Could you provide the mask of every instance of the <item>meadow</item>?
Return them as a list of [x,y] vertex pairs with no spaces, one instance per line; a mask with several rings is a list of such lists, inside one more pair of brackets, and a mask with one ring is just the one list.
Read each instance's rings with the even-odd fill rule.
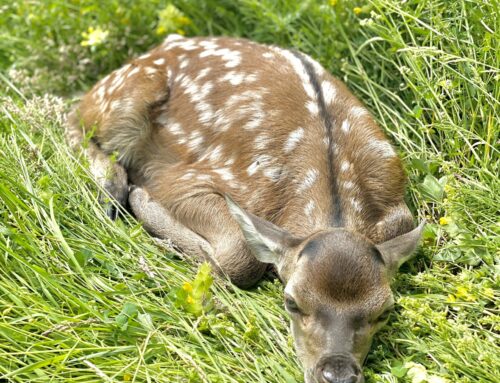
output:
[[63,136],[64,115],[83,92],[99,78],[163,40],[167,34],[239,36],[292,48],[308,53],[339,78],[365,103],[398,149],[408,175],[407,201],[416,218],[428,220],[423,243],[414,260],[404,266],[394,282],[396,309],[388,324],[377,336],[365,367],[367,382],[498,382],[500,378],[499,248],[500,220],[499,142],[500,111],[500,3],[496,0],[305,0],[197,0],[103,0],[0,0],[0,382],[302,382],[302,371],[296,360],[279,282],[269,277],[252,290],[244,291],[210,275],[210,271],[171,251],[168,244],[151,238],[134,218],[126,213],[115,222],[107,218],[83,156],[68,149]]

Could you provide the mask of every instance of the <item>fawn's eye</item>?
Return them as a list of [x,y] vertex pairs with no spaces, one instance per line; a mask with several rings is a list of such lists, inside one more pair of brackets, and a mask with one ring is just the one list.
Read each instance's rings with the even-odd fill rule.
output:
[[293,313],[300,313],[301,311],[298,306],[296,302],[293,298],[288,295],[285,295],[285,307],[288,312]]

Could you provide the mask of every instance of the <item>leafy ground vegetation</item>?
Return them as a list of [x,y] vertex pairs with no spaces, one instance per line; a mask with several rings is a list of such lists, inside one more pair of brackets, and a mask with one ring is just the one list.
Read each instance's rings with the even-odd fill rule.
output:
[[367,382],[499,382],[500,368],[498,292],[499,252],[499,150],[500,100],[499,4],[497,0],[370,0],[366,1],[214,0],[165,2],[158,0],[114,1],[80,0],[0,1],[0,382],[301,382],[302,378],[288,333],[280,284],[269,279],[250,291],[241,291],[220,280],[212,281],[209,270],[182,259],[158,245],[130,215],[114,222],[107,219],[96,197],[98,192],[81,157],[70,153],[62,137],[63,116],[71,102],[101,76],[175,32],[187,35],[233,35],[294,48],[308,53],[345,82],[363,100],[400,151],[409,175],[408,202],[416,215],[429,221],[422,250],[394,281],[398,308],[376,340],[367,362]]

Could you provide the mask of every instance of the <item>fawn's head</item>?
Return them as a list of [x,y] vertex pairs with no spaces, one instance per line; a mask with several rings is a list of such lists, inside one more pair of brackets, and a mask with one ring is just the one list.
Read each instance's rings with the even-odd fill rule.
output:
[[243,210],[228,198],[228,203],[231,213],[240,225],[249,246],[260,261],[274,264],[285,284],[285,307],[290,315],[292,331],[298,355],[305,369],[305,379],[307,383],[356,383],[364,381],[361,369],[375,333],[385,324],[393,307],[393,298],[389,282],[401,264],[410,258],[420,239],[423,223],[414,230],[383,243],[376,245],[361,235],[343,228],[332,228],[314,233],[306,238],[298,238],[275,225]]

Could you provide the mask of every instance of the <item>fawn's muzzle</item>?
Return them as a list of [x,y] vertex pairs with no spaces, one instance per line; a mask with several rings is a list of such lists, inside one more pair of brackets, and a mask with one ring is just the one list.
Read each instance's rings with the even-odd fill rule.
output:
[[316,373],[317,381],[321,383],[360,383],[364,380],[361,372],[361,368],[353,357],[345,354],[331,354],[321,359],[316,367]]

